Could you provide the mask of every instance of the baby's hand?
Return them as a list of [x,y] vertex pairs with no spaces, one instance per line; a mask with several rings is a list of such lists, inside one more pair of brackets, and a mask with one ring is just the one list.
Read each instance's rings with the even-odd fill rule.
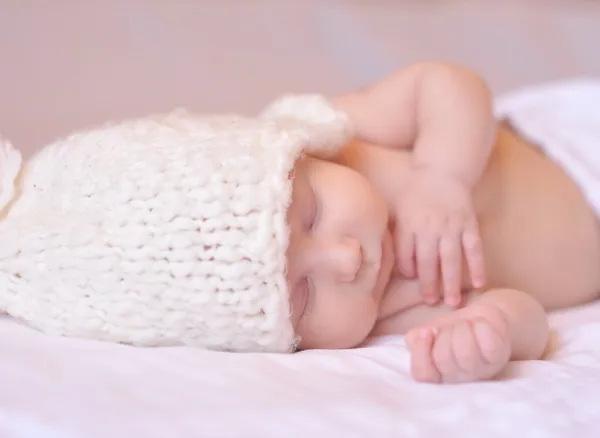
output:
[[478,312],[466,314],[439,325],[430,325],[411,330],[406,336],[407,345],[411,353],[411,372],[414,380],[431,383],[457,383],[483,380],[492,378],[503,369],[510,359],[511,349],[506,318],[496,306],[482,304]]
[[396,237],[397,253],[399,268],[402,274],[410,278],[418,277],[426,303],[434,304],[439,301],[441,288],[446,304],[455,307],[460,305],[462,280],[462,258],[464,253],[471,277],[472,287],[477,288],[482,287],[485,280],[483,254],[477,221],[469,188],[457,179],[430,169],[416,169],[411,172],[405,189],[401,195],[397,206]]

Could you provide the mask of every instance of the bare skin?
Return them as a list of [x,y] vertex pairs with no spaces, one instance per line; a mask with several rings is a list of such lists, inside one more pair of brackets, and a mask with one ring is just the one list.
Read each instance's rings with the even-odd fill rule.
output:
[[[600,290],[600,234],[599,222],[580,189],[555,162],[548,158],[538,148],[520,137],[507,123],[502,123],[489,163],[479,183],[475,186],[473,196],[482,240],[487,280],[486,288],[510,288],[522,290],[533,296],[548,311],[584,304],[597,298]],[[381,159],[390,163],[390,152],[364,143],[351,146],[354,150],[346,156],[346,165],[361,171],[360,165],[352,163],[360,158],[360,153],[368,153],[373,157],[383,152]],[[394,166],[397,171],[393,184],[403,185],[403,177],[410,165],[410,151],[399,150],[391,152],[395,157]],[[471,290],[467,268],[463,262],[462,292]],[[416,299],[421,299],[420,290],[415,290]]]
[[[472,313],[485,312],[490,308],[476,306],[487,296],[495,295],[494,306],[502,304],[511,306],[511,311],[531,307],[523,316],[536,321],[532,330],[526,326],[515,324],[514,338],[509,343],[503,342],[499,334],[492,343],[490,361],[504,364],[504,360],[537,359],[542,356],[547,339],[545,335],[547,323],[534,304],[525,299],[519,306],[512,306],[526,294],[548,311],[580,305],[598,299],[600,287],[600,225],[577,185],[553,162],[507,127],[503,127],[500,131],[489,165],[481,181],[476,187],[474,196],[484,251],[487,286],[479,292],[470,288],[467,272],[463,276],[463,291],[468,297],[465,307],[455,312],[443,305],[426,306],[416,280],[408,280],[399,273],[393,274],[386,289],[380,315],[371,335],[406,334],[416,327],[453,323]],[[418,380],[435,381],[442,379],[435,367],[428,365],[427,353],[421,353],[420,358],[414,356],[413,373]],[[419,343],[414,334],[408,340],[418,354],[433,342],[429,335]],[[490,378],[502,368],[482,369],[478,378]],[[510,323],[504,326],[500,323],[497,333],[510,328]],[[457,377],[458,381],[470,380],[474,375]],[[516,347],[519,342],[521,351],[517,354]],[[507,353],[508,344],[511,352]]]
[[[433,64],[394,74],[367,90],[333,99],[334,103],[347,112],[357,127],[357,139],[347,146],[335,164],[307,158],[298,168],[290,210],[291,240],[288,259],[293,318],[303,348],[350,348],[361,344],[369,335],[406,334],[414,379],[427,382],[460,382],[493,378],[510,360],[541,359],[549,337],[546,311],[585,303],[597,298],[600,287],[600,239],[598,222],[578,187],[565,173],[534,146],[524,141],[504,122],[498,130],[490,110],[490,97],[479,78],[464,69]],[[391,233],[381,225],[389,221]],[[447,105],[432,105],[431,99]]]

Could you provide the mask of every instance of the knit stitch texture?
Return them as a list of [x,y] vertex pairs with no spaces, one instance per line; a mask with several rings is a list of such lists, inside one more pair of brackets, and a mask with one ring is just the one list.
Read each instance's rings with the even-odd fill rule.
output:
[[259,117],[252,118],[235,115],[193,115],[181,110],[74,133],[47,146],[21,167],[20,154],[5,141],[0,160],[3,216],[0,225],[0,309],[32,327],[48,333],[143,346],[186,345],[224,351],[293,352],[295,345],[285,273],[288,232],[286,216],[291,197],[291,171],[302,152],[333,153],[352,135],[347,116],[335,110],[319,95],[286,95],[270,104]]

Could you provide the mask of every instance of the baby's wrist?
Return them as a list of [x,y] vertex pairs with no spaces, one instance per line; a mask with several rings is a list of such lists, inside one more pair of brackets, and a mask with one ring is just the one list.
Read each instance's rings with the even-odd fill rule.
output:
[[449,183],[462,185],[466,188],[470,189],[472,185],[467,177],[463,173],[465,172],[458,171],[436,163],[414,162],[410,169],[411,176],[415,178],[425,178],[438,180],[442,183]]

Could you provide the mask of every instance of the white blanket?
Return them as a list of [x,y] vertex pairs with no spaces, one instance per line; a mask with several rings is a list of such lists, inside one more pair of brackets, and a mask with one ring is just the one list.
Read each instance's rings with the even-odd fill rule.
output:
[[600,420],[600,303],[552,315],[553,345],[545,361],[512,363],[502,377],[494,382],[449,386],[417,384],[409,377],[408,354],[402,337],[383,338],[367,348],[341,352],[309,351],[290,356],[216,353],[180,348],[142,350],[123,346],[48,337],[25,328],[5,318],[0,319],[0,345],[2,349],[0,405],[0,436],[4,438],[23,437],[61,438],[204,437],[258,438],[355,437],[505,437],[515,434],[519,437],[597,437]]

